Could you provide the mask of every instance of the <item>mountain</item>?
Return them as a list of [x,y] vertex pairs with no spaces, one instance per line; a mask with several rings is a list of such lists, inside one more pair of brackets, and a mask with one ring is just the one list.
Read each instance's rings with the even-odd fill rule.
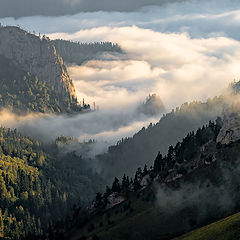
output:
[[100,176],[89,169],[84,161],[79,157],[73,153],[63,153],[57,144],[45,146],[40,142],[22,135],[15,130],[0,127],[0,239],[13,239],[17,240],[24,239],[37,239],[48,232],[51,232],[51,228],[57,223],[60,227],[60,220],[66,218],[68,214],[72,214],[74,204],[80,204],[83,206],[87,204],[97,191],[101,190],[104,182]]
[[38,37],[23,30],[17,27],[0,27],[0,61],[1,65],[0,78],[0,96],[1,108],[9,108],[17,113],[36,112],[71,112],[80,111],[84,108],[78,105],[77,99],[74,86],[67,72],[66,68],[63,64],[62,58],[58,55],[54,46],[50,40],[44,36],[45,37]]
[[55,46],[57,51],[64,60],[65,63],[72,64],[82,65],[83,63],[88,61],[90,60],[107,59],[110,57],[110,59],[114,59],[114,55],[118,56],[124,53],[123,52],[123,51],[119,45],[109,42],[84,43],[75,42],[57,39],[52,41],[53,45]]
[[[154,166],[151,170],[146,168],[137,170],[133,180],[124,175],[121,181],[115,178],[111,187],[107,187],[103,194],[98,193],[87,217],[83,217],[80,210],[78,217],[73,219],[74,224],[71,230],[65,233],[65,239],[102,239],[106,240],[110,239],[119,240],[127,239],[131,240],[152,239],[170,239],[233,214],[240,211],[239,177],[240,163],[239,140],[234,140],[227,144],[223,144],[217,141],[219,134],[225,127],[225,122],[218,118],[215,123],[210,121],[208,125],[204,125],[195,132],[191,132],[181,141],[174,146],[170,146],[165,156],[159,152],[154,162]],[[231,229],[225,228],[222,234],[229,236]],[[236,122],[238,114],[227,116]],[[237,125],[240,126],[240,120]]]
[[[184,103],[180,108],[176,108],[176,110],[166,114],[155,124],[151,124],[146,128],[144,127],[132,137],[123,139],[113,146],[109,146],[107,153],[102,154],[97,157],[100,166],[102,166],[102,175],[106,176],[107,179],[112,179],[116,176],[120,177],[125,173],[131,176],[139,166],[143,167],[146,163],[150,167],[152,164],[152,160],[160,150],[164,154],[166,154],[169,146],[174,145],[184,137],[188,132],[196,130],[200,126],[207,124],[209,120],[215,120],[217,117],[222,115],[223,111],[229,104],[227,96],[221,96],[210,99],[206,102],[200,102]],[[153,98],[149,98],[145,105],[147,105],[151,102]],[[149,111],[149,108],[141,106],[141,109]]]

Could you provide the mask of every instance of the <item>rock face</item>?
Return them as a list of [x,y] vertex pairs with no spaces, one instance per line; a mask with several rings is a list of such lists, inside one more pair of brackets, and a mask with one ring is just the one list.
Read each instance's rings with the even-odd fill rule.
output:
[[50,40],[44,37],[38,37],[23,30],[17,27],[0,27],[0,54],[7,58],[12,60],[23,69],[28,72],[37,76],[40,80],[45,81],[48,86],[53,87],[59,93],[64,96],[69,94],[72,100],[76,100],[76,96],[75,89],[71,80],[69,77],[61,57],[57,55],[56,50]]
[[108,199],[108,203],[106,209],[108,209],[114,207],[114,206],[119,204],[125,200],[124,197],[120,196],[119,193],[113,192],[115,193],[113,193],[109,195],[107,201]]
[[146,187],[151,183],[151,178],[149,174],[145,175],[142,179],[140,183],[141,187],[145,188]]
[[217,142],[223,144],[227,144],[240,140],[240,115],[237,113],[233,113],[229,115],[224,117],[223,124],[218,136],[217,137]]

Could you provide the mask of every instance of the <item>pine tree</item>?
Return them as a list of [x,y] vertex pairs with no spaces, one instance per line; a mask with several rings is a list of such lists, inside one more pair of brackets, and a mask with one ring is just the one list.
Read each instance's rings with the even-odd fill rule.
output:
[[115,179],[112,185],[112,190],[113,192],[117,192],[120,193],[121,189],[120,184],[118,178],[115,177]]
[[162,171],[164,168],[163,158],[161,153],[159,152],[154,162],[154,171],[157,172]]
[[133,188],[135,192],[139,190],[141,188],[139,176],[139,172],[137,171],[135,175],[135,177],[133,183]]
[[147,166],[146,164],[145,164],[143,172],[143,175],[146,175],[148,173]]
[[99,191],[96,195],[95,201],[94,202],[94,206],[95,208],[99,208],[103,207],[104,203],[103,205],[103,198],[101,193]]

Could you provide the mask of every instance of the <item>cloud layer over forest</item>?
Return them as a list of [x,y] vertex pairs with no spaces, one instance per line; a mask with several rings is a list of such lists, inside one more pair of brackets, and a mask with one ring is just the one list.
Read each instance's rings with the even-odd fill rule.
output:
[[80,31],[71,35],[62,34],[52,35],[76,40],[83,39],[90,41],[97,38],[120,43],[123,48],[128,54],[129,59],[109,62],[107,61],[92,61],[80,67],[75,66],[69,67],[70,74],[74,80],[79,96],[83,96],[91,101],[95,100],[102,108],[109,107],[128,106],[142,99],[149,93],[157,93],[162,99],[164,103],[170,110],[178,105],[187,101],[198,100],[205,100],[209,97],[213,97],[222,93],[229,83],[240,76],[240,42],[228,38],[222,37],[202,39],[192,39],[186,33],[182,34],[169,33],[169,34],[156,32],[148,29],[142,29],[134,26],[117,28],[103,27],[95,29],[85,30]]
[[[135,1],[130,1],[129,12],[113,11],[84,12],[70,16],[48,17],[39,16],[20,18],[19,19],[9,18],[0,19],[3,24],[17,24],[29,30],[47,34],[51,39],[58,38],[82,42],[111,41],[120,45],[126,53],[125,57],[120,56],[111,61],[105,59],[88,62],[82,66],[69,66],[68,70],[74,82],[80,101],[83,97],[90,105],[94,102],[101,107],[99,112],[78,116],[74,118],[60,117],[36,117],[30,121],[25,119],[22,124],[15,125],[24,130],[27,125],[34,134],[69,135],[77,136],[81,140],[92,138],[102,138],[102,142],[108,139],[111,143],[124,136],[129,136],[151,121],[157,121],[157,119],[149,119],[133,115],[137,105],[150,93],[157,93],[169,111],[187,101],[198,100],[205,100],[209,97],[213,97],[222,93],[234,79],[240,79],[240,35],[239,31],[240,23],[240,9],[238,0],[224,1],[211,0],[205,1],[186,1],[154,7],[150,6],[139,9]],[[40,130],[46,126],[46,132]],[[145,1],[141,1],[144,7]]]

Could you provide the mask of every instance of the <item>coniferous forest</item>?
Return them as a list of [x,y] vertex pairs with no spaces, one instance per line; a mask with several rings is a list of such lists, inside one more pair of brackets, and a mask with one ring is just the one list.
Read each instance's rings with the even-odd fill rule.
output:
[[96,60],[101,59],[101,54],[113,53],[114,54],[121,54],[124,52],[123,51],[119,45],[111,42],[106,42],[86,43],[74,42],[62,40],[54,40],[53,43],[56,48],[57,52],[61,55],[66,63],[70,64],[74,63],[80,65],[90,60]]
[[55,143],[45,148],[42,143],[22,135],[15,130],[11,130],[3,127],[0,129],[1,179],[1,237],[4,239],[35,239],[51,228],[51,223],[59,222],[73,212],[74,208],[74,203],[84,205],[94,196],[95,191],[101,188],[103,181],[100,176],[87,169],[83,161],[77,155],[65,154],[61,153]]
[[33,112],[42,113],[57,113],[66,112],[81,111],[82,107],[78,105],[76,99],[71,99],[71,95],[59,94],[54,90],[54,86],[51,87],[46,84],[46,82],[39,80],[37,76],[23,70],[13,62],[3,56],[0,56],[0,62],[2,70],[1,69],[0,76],[1,80],[0,85],[0,99],[1,109],[5,108],[18,114],[24,114]]
[[124,2],[83,0],[79,1],[51,0],[42,2],[22,0],[21,4],[4,2],[0,7],[0,239],[7,240],[232,240],[240,239],[240,116],[239,112],[240,86],[239,73],[240,37],[236,30],[240,27],[238,19],[239,7],[236,1],[230,0],[227,4],[217,0],[203,1],[135,1]]

